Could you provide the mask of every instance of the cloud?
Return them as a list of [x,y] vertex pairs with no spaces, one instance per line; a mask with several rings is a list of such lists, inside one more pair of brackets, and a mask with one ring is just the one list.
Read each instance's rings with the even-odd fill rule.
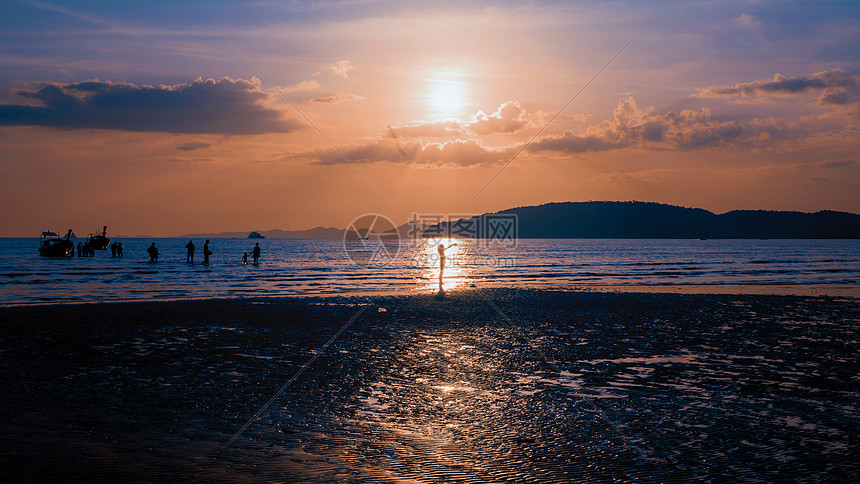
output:
[[455,136],[463,134],[462,123],[456,120],[448,120],[436,122],[427,122],[408,125],[389,127],[389,133],[392,138],[402,137],[409,138],[438,137],[446,137]]
[[825,88],[822,92],[817,101],[818,104],[823,105],[843,105],[848,103],[849,99],[849,94],[846,88]]
[[389,133],[394,137],[418,138],[429,137],[447,137],[473,134],[483,136],[499,133],[512,134],[520,132],[524,129],[537,126],[536,124],[528,119],[528,114],[518,101],[508,100],[500,105],[496,111],[491,114],[486,114],[480,110],[467,121],[463,122],[456,119],[450,119],[442,121],[422,122],[412,124],[389,127]]
[[340,60],[334,64],[326,67],[339,76],[346,78],[350,77],[349,73],[354,70],[354,66],[352,66],[349,60]]
[[290,132],[301,127],[298,123],[283,118],[284,112],[263,105],[267,95],[260,90],[260,81],[225,78],[218,80],[200,78],[187,84],[153,86],[106,82],[96,80],[65,84],[50,83],[37,90],[22,90],[17,92],[18,96],[35,101],[35,104],[0,104],[0,125],[32,125],[68,129],[98,129],[151,132],[239,134],[243,135],[273,132]]
[[816,165],[822,168],[831,169],[842,168],[852,166],[855,164],[854,160],[840,160],[842,161],[837,161],[823,162]]
[[857,93],[860,89],[860,76],[839,68],[828,71],[823,71],[807,76],[788,77],[776,73],[772,80],[763,80],[737,84],[730,86],[714,86],[702,88],[696,93],[696,97],[707,98],[734,97],[750,97],[774,95],[781,96],[788,96],[811,92],[821,92],[821,96],[818,100],[819,104],[847,104],[850,92]]
[[[514,152],[512,147],[494,148],[485,146],[478,140],[465,139],[438,143],[425,144],[414,142],[400,144],[390,140],[374,140],[362,145],[341,148],[343,152],[352,161],[356,163],[384,162],[441,165],[462,166],[500,162],[509,159]],[[332,165],[345,162],[338,152],[331,150],[319,150],[288,156],[292,159],[311,159],[320,164]]]
[[762,23],[750,14],[744,13],[739,16],[732,21],[738,25],[742,28],[746,30],[754,30],[758,28]]
[[178,145],[177,148],[179,150],[186,151],[190,151],[198,149],[210,147],[212,143],[198,142],[188,142]]
[[472,121],[465,125],[465,128],[479,135],[486,135],[494,133],[515,133],[521,131],[527,124],[525,117],[526,112],[518,102],[509,100],[504,103],[492,114],[488,115],[480,111],[472,117]]
[[313,103],[328,104],[334,104],[346,101],[353,100],[360,100],[365,98],[359,95],[349,93],[339,92],[332,95],[320,97],[313,98],[308,101]]
[[798,129],[789,123],[774,119],[758,119],[746,124],[733,120],[723,121],[715,119],[709,109],[695,110],[671,111],[664,114],[654,114],[638,107],[633,97],[622,98],[614,112],[614,119],[605,121],[589,128],[582,135],[567,131],[561,135],[545,137],[531,144],[527,150],[534,152],[547,151],[575,153],[614,150],[633,146],[654,149],[678,149],[691,150],[711,148],[762,147],[777,139],[786,137]]
[[307,81],[301,81],[297,83],[290,86],[284,87],[280,87],[279,89],[284,92],[294,92],[298,91],[311,90],[320,88],[320,85],[318,81],[312,79]]

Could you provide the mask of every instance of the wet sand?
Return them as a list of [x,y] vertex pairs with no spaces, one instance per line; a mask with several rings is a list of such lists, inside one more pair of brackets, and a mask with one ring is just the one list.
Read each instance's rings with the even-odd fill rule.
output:
[[[392,482],[485,481],[602,482],[778,481],[782,480],[847,482],[860,473],[860,375],[860,301],[850,298],[763,295],[616,293],[498,289],[454,291],[441,300],[431,295],[116,303],[0,308],[0,482],[30,482],[34,480],[156,482],[385,481]],[[312,363],[263,411],[264,405],[312,359]],[[227,442],[260,410],[259,416],[228,447]],[[359,311],[351,325],[325,346]]]
[[789,285],[769,284],[749,284],[739,285],[717,284],[667,284],[665,285],[594,285],[582,286],[576,289],[582,291],[652,293],[699,294],[707,295],[712,294],[741,295],[782,295],[805,296],[825,296],[839,298],[851,298],[860,299],[860,285],[818,284]]

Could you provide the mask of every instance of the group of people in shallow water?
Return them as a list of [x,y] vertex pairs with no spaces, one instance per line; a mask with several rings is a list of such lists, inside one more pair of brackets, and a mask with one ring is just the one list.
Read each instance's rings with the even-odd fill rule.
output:
[[[194,258],[196,251],[196,247],[191,239],[185,247],[187,251],[186,254],[186,263],[194,263]],[[209,265],[210,261],[209,262],[210,257],[213,253],[209,248],[210,241],[207,239],[203,246],[203,265]],[[256,243],[254,247],[251,251],[254,265],[259,265],[259,261],[261,254],[261,249],[259,243]],[[150,257],[150,263],[157,262],[159,254],[158,250],[153,242],[147,251]],[[242,259],[242,264],[247,265],[248,263],[248,252],[245,252]]]
[[[187,253],[186,258],[186,262],[190,263],[194,263],[194,258],[196,247],[192,240],[189,240],[188,244],[186,244]],[[203,254],[204,258],[202,264],[205,265],[209,265],[209,258],[212,254],[212,252],[209,248],[210,241],[207,239],[204,244],[203,249]]]
[[[95,248],[88,242],[85,243],[80,241],[76,244],[77,257],[93,257],[95,254]],[[111,253],[113,258],[119,257],[123,257],[123,247],[122,242],[112,242],[110,246]]]
[[119,257],[123,257],[123,247],[122,242],[114,242],[110,244],[110,248],[111,252],[113,258]]

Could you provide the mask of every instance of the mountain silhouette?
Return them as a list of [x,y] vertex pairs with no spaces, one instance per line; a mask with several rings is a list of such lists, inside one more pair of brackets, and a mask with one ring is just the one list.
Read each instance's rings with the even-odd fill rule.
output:
[[[739,210],[718,214],[699,208],[690,208],[658,203],[632,201],[626,202],[591,201],[587,202],[565,202],[515,208],[482,215],[464,220],[475,229],[474,238],[492,238],[493,221],[516,216],[517,238],[790,238],[800,239],[841,238],[860,238],[860,215],[846,212],[824,211],[813,213],[786,211]],[[438,224],[425,230],[425,237],[448,231],[456,236],[458,227],[466,225],[463,221]]]

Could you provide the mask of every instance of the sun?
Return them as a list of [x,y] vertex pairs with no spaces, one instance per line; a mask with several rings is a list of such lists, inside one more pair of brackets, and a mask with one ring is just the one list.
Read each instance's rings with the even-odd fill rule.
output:
[[446,116],[452,116],[461,112],[464,108],[466,104],[466,84],[461,81],[446,79],[432,79],[427,101],[431,110],[439,114]]

